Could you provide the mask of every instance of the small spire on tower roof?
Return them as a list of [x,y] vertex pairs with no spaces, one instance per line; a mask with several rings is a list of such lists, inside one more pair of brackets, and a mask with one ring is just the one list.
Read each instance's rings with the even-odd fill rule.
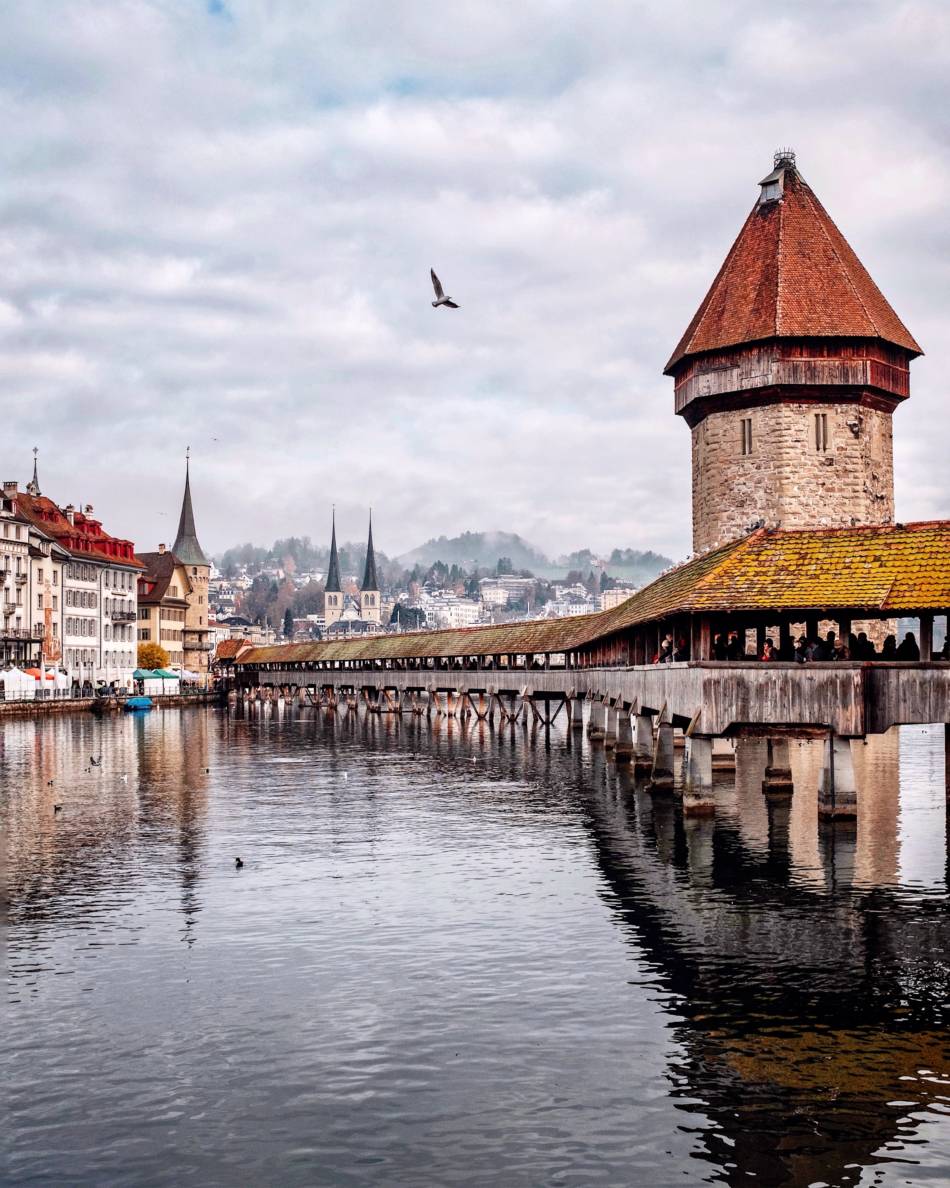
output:
[[333,504],[330,558],[328,568],[325,585],[325,592],[341,593],[341,586],[335,529],[335,506]]
[[370,508],[368,540],[364,575],[360,591],[379,591],[379,584],[376,566],[372,530],[372,510]]

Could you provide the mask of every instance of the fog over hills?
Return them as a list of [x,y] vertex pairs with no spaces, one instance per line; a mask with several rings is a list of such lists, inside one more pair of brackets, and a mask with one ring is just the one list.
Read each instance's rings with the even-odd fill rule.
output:
[[[669,557],[657,553],[617,547],[604,556],[585,548],[552,559],[518,534],[497,530],[489,532],[464,532],[456,536],[434,538],[403,554],[389,559],[377,546],[377,561],[388,576],[403,570],[426,569],[438,562],[471,572],[477,569],[496,569],[501,559],[511,571],[529,570],[536,575],[548,578],[562,577],[572,570],[588,573],[600,561],[606,562],[608,571],[613,576],[641,583],[647,582],[672,563]],[[326,545],[314,545],[309,537],[293,537],[277,541],[269,548],[247,544],[233,547],[215,558],[217,564],[224,570],[236,565],[247,565],[253,571],[265,566],[276,565],[294,570],[325,569],[330,551]],[[365,556],[365,542],[346,542],[340,546],[341,569],[349,573],[361,571]]]

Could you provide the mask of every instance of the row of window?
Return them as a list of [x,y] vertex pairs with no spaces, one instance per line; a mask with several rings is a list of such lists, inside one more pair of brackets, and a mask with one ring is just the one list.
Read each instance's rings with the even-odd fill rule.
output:
[[[185,610],[160,606],[159,611],[161,620],[167,622],[185,622],[186,614]],[[140,620],[149,620],[151,616],[152,607],[146,606],[139,606],[138,616]]]
[[121,642],[132,640],[134,638],[132,625],[123,625],[119,624],[115,625],[105,624],[103,631],[103,638],[107,641],[113,640]]
[[65,621],[65,634],[72,636],[82,636],[97,637],[97,620],[91,618],[73,617],[67,617]]
[[[44,604],[44,593],[38,593],[36,597],[37,599],[36,609],[41,611],[45,609]],[[56,612],[59,608],[59,600],[57,595],[52,595],[52,605],[51,609]]]
[[12,524],[8,522],[4,522],[3,527],[3,537],[7,539],[22,540],[22,526],[16,523]]
[[[64,663],[67,670],[99,664],[98,652],[94,649],[72,648],[64,650]],[[132,651],[124,650],[105,652],[102,657],[102,666],[109,668],[131,668],[135,665]]]
[[[830,442],[827,413],[819,413],[814,415],[814,443],[816,452],[823,453],[828,451]],[[752,417],[740,419],[740,449],[743,456],[752,455],[753,448]]]
[[81,590],[75,590],[67,588],[65,591],[65,605],[68,607],[74,607],[88,609],[96,609],[98,605],[98,596],[95,591]]
[[98,568],[89,564],[77,562],[68,562],[66,568],[66,572],[67,576],[70,580],[91,582],[97,580]]
[[[58,586],[59,582],[59,572],[56,568],[51,571],[51,584],[54,586]],[[40,585],[44,582],[44,571],[43,567],[37,567],[37,580]]]
[[129,612],[135,609],[132,604],[123,599],[107,597],[103,599],[103,610],[105,614],[112,614]]

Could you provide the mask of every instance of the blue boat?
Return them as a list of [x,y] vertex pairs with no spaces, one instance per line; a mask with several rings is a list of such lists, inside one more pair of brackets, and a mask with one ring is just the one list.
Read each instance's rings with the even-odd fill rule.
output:
[[154,706],[151,698],[144,696],[134,696],[126,699],[123,704],[126,711],[148,711]]

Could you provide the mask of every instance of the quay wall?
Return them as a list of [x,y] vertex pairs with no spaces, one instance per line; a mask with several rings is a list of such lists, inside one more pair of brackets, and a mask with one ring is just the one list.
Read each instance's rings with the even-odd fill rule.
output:
[[[45,700],[22,700],[0,701],[0,719],[7,717],[46,717],[79,712],[91,712],[96,705],[101,703],[101,699],[91,698],[65,698]],[[154,709],[174,708],[195,705],[205,706],[219,703],[221,699],[217,691],[197,694],[156,696],[152,698]],[[103,713],[123,712],[121,705],[117,708],[103,708]]]

